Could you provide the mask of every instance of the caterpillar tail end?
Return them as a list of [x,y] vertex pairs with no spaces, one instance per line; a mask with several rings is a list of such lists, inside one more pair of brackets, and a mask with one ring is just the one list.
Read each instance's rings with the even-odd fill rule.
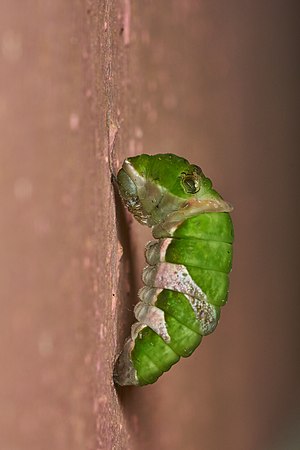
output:
[[124,347],[115,364],[114,371],[113,375],[114,383],[123,386],[138,386],[139,384],[137,374],[132,362],[131,355],[132,350],[134,346],[134,341],[130,338],[126,340]]

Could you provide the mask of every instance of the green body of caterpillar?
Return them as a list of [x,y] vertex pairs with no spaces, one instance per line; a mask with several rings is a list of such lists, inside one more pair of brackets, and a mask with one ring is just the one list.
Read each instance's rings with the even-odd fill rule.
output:
[[220,317],[220,307],[226,304],[232,259],[233,226],[229,213],[232,209],[212,187],[211,181],[205,177],[200,168],[177,156],[170,154],[160,154],[152,156],[143,154],[125,160],[117,178],[120,193],[126,206],[139,222],[152,228],[153,237],[158,240],[149,242],[146,247],[145,254],[148,265],[144,270],[142,277],[145,285],[139,292],[140,301],[135,307],[135,317],[139,321],[132,326],[131,336],[126,342],[123,350],[117,361],[114,374],[115,382],[121,385],[144,385],[152,383],[182,357],[188,357],[200,343],[203,337],[214,330]]

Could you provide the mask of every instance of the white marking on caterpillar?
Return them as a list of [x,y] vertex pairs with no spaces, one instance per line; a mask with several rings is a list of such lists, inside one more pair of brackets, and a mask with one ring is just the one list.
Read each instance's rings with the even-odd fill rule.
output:
[[149,265],[155,265],[161,261],[165,261],[165,258],[168,247],[172,241],[171,237],[166,239],[162,239],[158,241],[153,240],[148,242],[145,247],[145,258]]
[[183,293],[202,300],[207,301],[206,295],[198,285],[194,282],[187,269],[184,265],[175,264],[164,262],[154,266],[148,266],[143,270],[142,277],[143,282],[148,286],[171,290]]
[[142,323],[149,327],[157,334],[168,344],[171,340],[166,325],[164,311],[154,306],[140,302],[134,307],[134,313],[137,320]]
[[172,236],[176,230],[186,219],[197,215],[201,213],[212,212],[231,212],[233,208],[231,204],[227,202],[222,199],[204,199],[200,200],[196,199],[192,199],[187,201],[185,205],[183,205],[178,209],[174,211],[169,213],[163,222],[158,224],[153,227],[152,233],[154,237],[158,238],[167,236]]
[[185,296],[189,302],[191,306],[200,325],[200,333],[204,336],[209,334],[213,332],[216,327],[218,323],[219,315],[219,309],[214,306],[206,301],[193,297],[189,295],[185,294]]
[[[219,318],[219,308],[211,304],[204,300],[191,296],[187,294],[183,294],[186,298],[191,306],[197,319],[199,322],[200,329],[200,333],[204,336],[209,334],[213,332],[217,325]],[[156,288],[145,286],[139,290],[138,295],[142,302],[155,306],[159,295],[163,289]]]

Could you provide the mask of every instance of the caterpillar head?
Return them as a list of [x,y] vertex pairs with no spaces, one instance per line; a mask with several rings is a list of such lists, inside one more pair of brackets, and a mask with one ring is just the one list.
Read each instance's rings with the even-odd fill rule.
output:
[[117,181],[121,195],[126,206],[139,222],[151,227],[168,222],[177,223],[201,212],[231,211],[232,207],[222,199],[218,193],[213,189],[210,179],[206,178],[202,171],[198,166],[190,164],[187,160],[172,154],[159,154],[152,156],[143,154],[125,160],[122,167],[117,176]]

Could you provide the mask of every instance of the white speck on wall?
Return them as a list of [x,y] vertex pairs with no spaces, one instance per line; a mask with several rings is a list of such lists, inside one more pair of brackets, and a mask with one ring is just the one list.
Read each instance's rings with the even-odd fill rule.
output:
[[114,293],[112,297],[111,310],[113,316],[115,314],[117,301],[116,296]]
[[90,268],[91,264],[91,261],[89,257],[87,256],[86,255],[83,259],[83,267],[86,269]]
[[82,52],[82,57],[85,61],[86,60],[89,58],[89,54],[87,50],[85,48]]
[[1,51],[3,58],[7,61],[12,63],[17,62],[21,58],[23,50],[22,45],[22,40],[21,35],[13,30],[6,30],[1,37]]
[[78,130],[79,126],[80,118],[79,120],[79,115],[76,113],[74,112],[70,114],[69,121],[69,125],[71,130],[74,131]]
[[158,115],[156,110],[152,109],[153,110],[150,110],[147,116],[148,121],[151,123],[155,123],[157,120]]
[[64,193],[61,198],[61,201],[64,206],[69,207],[72,203],[72,196],[68,193]]
[[48,357],[49,356],[53,353],[54,345],[53,341],[53,337],[50,332],[44,331],[43,331],[39,337],[38,342],[38,349],[40,356],[44,357]]
[[123,31],[124,44],[125,46],[129,45],[130,41],[130,37],[131,19],[131,7],[130,0],[125,0],[124,3],[124,33]]
[[33,187],[32,182],[28,178],[22,177],[18,179],[17,179],[14,184],[14,194],[15,198],[19,201],[26,201],[30,199],[31,199],[33,192]]
[[49,222],[47,218],[45,217],[39,216],[35,218],[33,222],[33,228],[35,233],[41,237],[48,235],[51,230],[51,227]]
[[167,93],[163,98],[163,104],[166,110],[172,110],[176,108],[177,104],[177,99],[175,95],[171,93]]
[[140,128],[142,127],[136,126],[135,130],[135,134],[136,138],[141,139],[143,136],[143,130]]
[[103,340],[105,338],[107,330],[105,325],[102,322],[100,325],[99,335],[101,340]]

